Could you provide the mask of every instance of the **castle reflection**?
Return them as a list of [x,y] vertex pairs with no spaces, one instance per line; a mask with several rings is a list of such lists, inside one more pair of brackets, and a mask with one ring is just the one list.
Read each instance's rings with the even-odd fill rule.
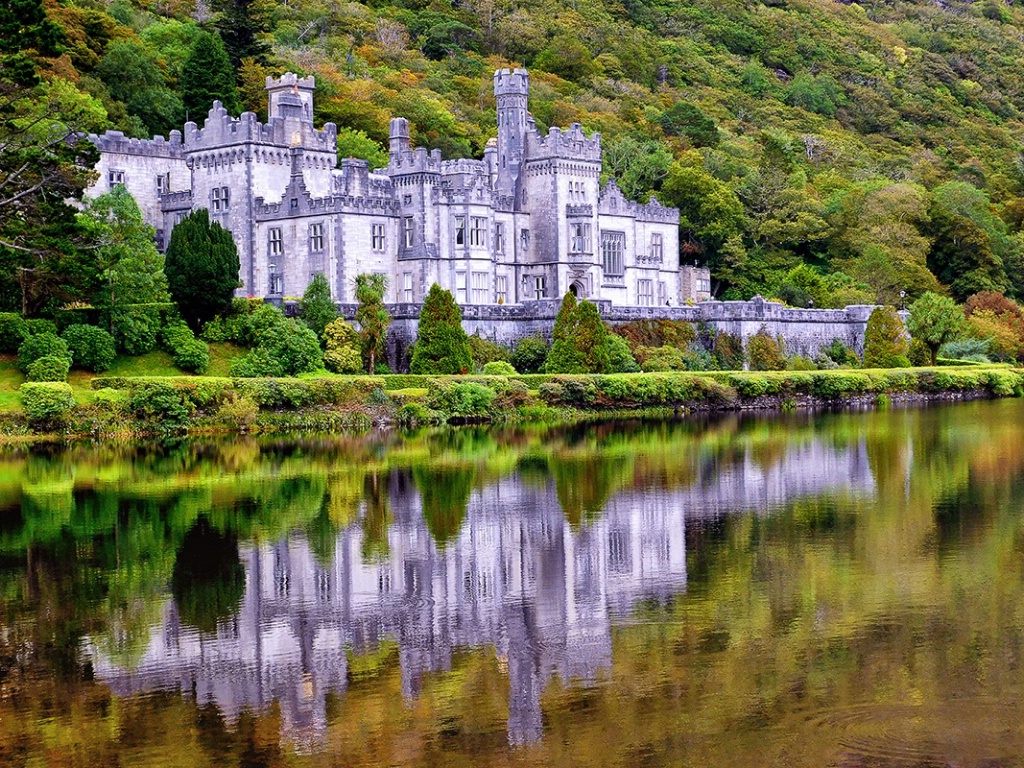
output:
[[408,471],[392,471],[381,478],[392,520],[380,556],[367,558],[366,527],[354,523],[339,533],[331,556],[317,558],[306,535],[296,532],[273,542],[249,541],[239,547],[246,583],[239,611],[204,634],[185,624],[174,601],[168,598],[137,667],[121,669],[92,642],[86,647],[95,675],[120,695],[157,690],[181,690],[201,704],[214,703],[231,723],[245,710],[280,704],[284,735],[299,747],[315,748],[327,732],[327,694],[343,694],[349,682],[349,655],[370,652],[389,639],[397,642],[404,697],[414,700],[426,674],[450,670],[454,649],[493,647],[509,677],[508,740],[513,745],[531,743],[542,736],[541,694],[552,677],[579,685],[596,684],[612,664],[612,625],[627,619],[639,600],[665,601],[687,590],[686,531],[688,523],[738,510],[765,511],[796,498],[844,489],[872,494],[875,485],[862,446],[837,447],[817,440],[791,447],[768,467],[744,451],[726,465],[708,465],[689,488],[670,488],[641,476],[613,495],[594,518],[573,525],[561,508],[554,480],[512,474],[493,484],[471,490],[458,532],[441,545],[428,525],[422,494]]

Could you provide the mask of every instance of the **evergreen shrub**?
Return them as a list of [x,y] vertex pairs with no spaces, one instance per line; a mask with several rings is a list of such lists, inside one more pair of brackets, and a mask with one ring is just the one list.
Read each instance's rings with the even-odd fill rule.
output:
[[483,369],[483,373],[487,375],[507,376],[516,374],[517,372],[513,365],[503,360],[495,360],[484,364]]
[[895,307],[886,306],[876,308],[869,317],[865,334],[864,363],[865,368],[892,368],[899,367],[906,361],[909,348],[906,332],[902,321]]
[[78,368],[95,372],[101,372],[107,370],[113,363],[116,357],[116,352],[114,339],[111,334],[99,327],[83,324],[75,324],[67,327],[61,337],[66,343],[70,352],[73,365]]
[[417,374],[462,374],[470,372],[474,368],[469,340],[461,324],[461,313],[451,293],[435,283],[427,294],[419,316],[418,334],[409,370]]
[[54,333],[44,332],[38,334],[28,335],[18,348],[18,359],[17,366],[23,373],[27,373],[29,366],[40,358],[48,356],[62,356],[71,359],[71,355],[66,342]]
[[9,354],[15,353],[27,334],[26,322],[19,314],[11,312],[0,312],[0,352]]
[[510,359],[511,364],[518,372],[526,374],[539,373],[543,371],[548,353],[548,344],[542,336],[535,335],[520,339],[515,346]]
[[39,358],[30,364],[26,373],[26,380],[30,382],[66,382],[71,362],[69,358],[58,355],[51,355]]
[[489,415],[489,410],[497,394],[493,389],[472,381],[435,381],[429,388],[424,404],[429,408],[447,415],[466,418],[483,417]]
[[498,361],[508,362],[510,356],[510,351],[504,347],[487,339],[482,338],[477,334],[472,334],[468,339],[474,370],[482,370],[487,363]]
[[192,414],[191,405],[175,387],[171,382],[152,381],[146,383],[133,393],[129,402],[129,407],[134,417],[149,427],[161,432],[178,432],[187,428]]
[[42,334],[47,333],[58,335],[58,330],[55,322],[49,319],[39,318],[25,319],[24,324],[25,336]]
[[763,325],[760,330],[748,340],[746,353],[749,364],[751,370],[760,371],[780,371],[786,369],[786,359],[777,340],[770,335]]
[[76,404],[69,384],[57,382],[23,383],[19,389],[21,401],[30,422],[34,427],[58,426],[66,422]]

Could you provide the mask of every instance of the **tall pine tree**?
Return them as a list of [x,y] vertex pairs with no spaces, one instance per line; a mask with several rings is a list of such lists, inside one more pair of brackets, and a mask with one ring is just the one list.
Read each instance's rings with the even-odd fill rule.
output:
[[234,69],[225,50],[223,42],[219,36],[206,32],[200,32],[193,41],[179,79],[179,85],[188,119],[201,124],[215,100],[219,100],[231,114],[238,114],[240,109]]
[[216,25],[232,65],[236,70],[240,67],[243,59],[250,58],[259,64],[265,64],[269,47],[260,37],[268,31],[268,24],[265,15],[261,12],[259,4],[251,0],[223,0],[216,5],[221,14]]

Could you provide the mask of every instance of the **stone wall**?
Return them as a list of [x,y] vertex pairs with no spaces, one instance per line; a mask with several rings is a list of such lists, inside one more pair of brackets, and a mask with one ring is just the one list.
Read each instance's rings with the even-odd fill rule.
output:
[[[706,323],[713,328],[741,337],[745,342],[763,327],[783,341],[787,353],[812,357],[837,339],[861,353],[868,319],[875,306],[855,305],[840,309],[793,309],[758,297],[748,301],[708,301],[693,306],[673,307],[619,307],[604,301],[596,302],[603,318],[612,325],[642,319],[667,319]],[[468,334],[475,334],[505,346],[510,346],[523,337],[539,334],[549,339],[561,300],[529,301],[514,305],[467,305],[462,307],[463,326]],[[417,336],[419,303],[398,303],[389,306],[393,318],[388,341],[388,362],[396,370],[403,370],[407,364],[407,349]],[[354,319],[356,304],[343,304],[339,306],[345,318]]]

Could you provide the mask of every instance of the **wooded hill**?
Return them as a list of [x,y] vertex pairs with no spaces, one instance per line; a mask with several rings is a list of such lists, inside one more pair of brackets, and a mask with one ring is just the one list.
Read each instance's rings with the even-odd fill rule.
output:
[[[777,296],[795,305],[835,306],[862,301],[897,301],[901,289],[911,298],[942,286],[960,300],[984,288],[1024,296],[1024,159],[1021,154],[1024,101],[1024,8],[1001,0],[843,3],[821,0],[374,0],[365,4],[338,0],[113,0],[46,0],[47,16],[64,31],[63,53],[42,60],[43,80],[66,79],[85,95],[92,130],[107,126],[138,136],[169,132],[218,92],[228,105],[265,114],[264,77],[287,70],[317,76],[316,120],[339,125],[339,151],[384,165],[389,118],[409,117],[415,142],[452,156],[481,156],[486,140],[496,133],[491,76],[497,66],[527,66],[531,74],[531,109],[540,129],[576,122],[603,135],[607,171],[629,195],[642,199],[652,193],[683,211],[683,259],[711,265],[719,297]],[[215,56],[202,29],[222,39],[236,79],[237,97],[212,82]]]

